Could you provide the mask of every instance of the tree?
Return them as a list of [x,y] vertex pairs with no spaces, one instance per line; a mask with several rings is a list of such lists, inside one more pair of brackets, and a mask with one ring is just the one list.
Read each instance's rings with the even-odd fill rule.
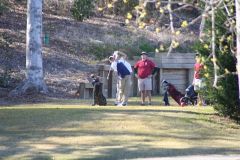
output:
[[27,20],[26,41],[26,80],[25,80],[16,88],[12,91],[11,90],[10,95],[18,95],[23,94],[30,91],[30,92],[45,93],[47,92],[47,87],[43,79],[43,75],[42,54],[42,39],[41,41],[42,33],[42,0],[28,0],[27,7],[28,7],[27,12]]
[[237,31],[236,23],[237,18],[235,2],[233,1],[224,1],[212,0],[208,3],[210,7],[210,11],[206,12],[205,18],[206,16],[205,26],[201,38],[201,42],[195,47],[201,55],[204,62],[204,68],[203,75],[206,79],[206,89],[202,91],[209,101],[218,112],[219,113],[225,116],[228,116],[235,119],[240,119],[239,96],[239,84],[238,77],[240,76],[237,72],[237,68],[239,64],[237,61],[238,58],[236,50],[237,48],[236,43]]
[[238,79],[238,83],[239,93],[238,91],[239,96],[238,99],[240,104],[240,2],[239,0],[235,0],[236,14],[236,37],[237,45],[236,49],[237,65]]

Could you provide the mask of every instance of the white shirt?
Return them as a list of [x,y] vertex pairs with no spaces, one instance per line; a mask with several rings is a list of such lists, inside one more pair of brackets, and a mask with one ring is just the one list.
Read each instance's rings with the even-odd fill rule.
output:
[[131,74],[132,72],[132,68],[130,64],[125,60],[123,59],[125,58],[120,58],[120,60],[112,62],[111,66],[110,66],[112,70],[115,70],[113,71],[117,72],[117,64],[118,62],[122,62],[126,67],[129,71]]

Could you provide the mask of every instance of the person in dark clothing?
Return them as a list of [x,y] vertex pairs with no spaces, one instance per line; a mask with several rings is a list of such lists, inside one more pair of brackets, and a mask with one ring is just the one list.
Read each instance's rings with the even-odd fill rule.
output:
[[170,104],[168,98],[168,94],[166,90],[164,93],[164,99],[163,97],[164,104],[165,106],[169,106]]
[[168,93],[167,88],[168,90],[168,85],[167,81],[163,80],[162,84],[164,92],[164,97],[163,98],[164,104],[165,106],[169,106],[170,105],[168,97]]

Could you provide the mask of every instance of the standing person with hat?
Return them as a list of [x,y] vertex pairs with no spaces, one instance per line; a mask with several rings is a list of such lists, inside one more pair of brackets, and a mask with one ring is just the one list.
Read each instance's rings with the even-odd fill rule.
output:
[[138,87],[141,94],[141,105],[145,105],[145,100],[147,96],[148,98],[148,105],[151,105],[151,99],[152,81],[152,77],[155,72],[156,72],[155,68],[156,66],[154,62],[149,59],[148,58],[148,54],[145,52],[141,52],[141,60],[137,61],[134,67],[134,71],[135,75],[138,79]]
[[113,55],[114,56],[110,56],[109,59],[111,63],[111,69],[115,71],[117,74],[117,87],[116,102],[115,104],[119,106],[126,106],[128,101],[130,84],[131,82],[131,76],[132,70],[131,66],[126,60],[126,54],[122,52],[118,51],[115,51]]

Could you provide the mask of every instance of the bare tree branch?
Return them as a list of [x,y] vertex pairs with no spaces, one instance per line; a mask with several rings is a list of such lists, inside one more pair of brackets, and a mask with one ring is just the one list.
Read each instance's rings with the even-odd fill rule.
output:
[[[168,0],[169,4],[168,2],[167,8],[169,12],[169,16],[170,22],[171,32],[172,34],[175,33],[174,27],[173,24],[173,19],[171,5],[171,0]],[[171,52],[173,47],[173,40],[171,40],[171,44],[169,48],[167,56],[168,54],[169,56]]]
[[209,8],[206,2],[205,4],[205,8],[202,14],[201,18],[202,18],[199,30],[200,31],[199,34],[199,39],[202,40],[204,28],[205,28],[206,15],[210,7]]
[[225,78],[227,74],[228,75],[231,75],[229,74],[234,75],[238,75],[238,73],[236,72],[228,72],[230,73],[226,73],[218,76],[217,77],[218,80],[222,78]]

